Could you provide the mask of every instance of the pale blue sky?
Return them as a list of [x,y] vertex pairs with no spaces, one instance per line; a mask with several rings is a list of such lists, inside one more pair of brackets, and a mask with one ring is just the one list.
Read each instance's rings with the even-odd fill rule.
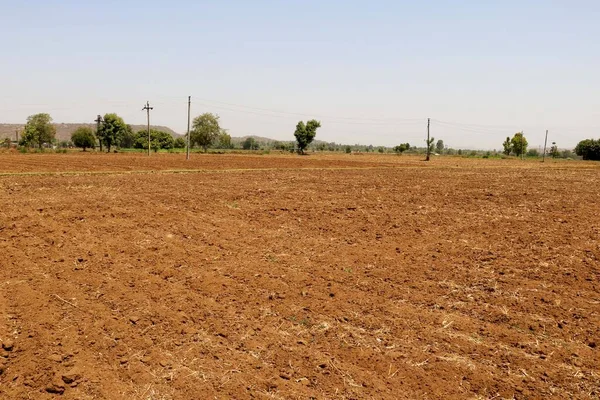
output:
[[432,118],[432,135],[453,147],[500,148],[504,138],[523,128],[532,146],[543,145],[544,129],[550,129],[550,141],[556,140],[561,148],[573,146],[581,139],[600,135],[600,1],[511,1],[352,1],[314,0],[276,1],[38,1],[21,2],[0,0],[0,122],[22,123],[29,114],[48,111],[56,122],[92,122],[98,113],[117,112],[129,123],[145,123],[145,114],[140,110],[147,99],[155,108],[151,115],[152,123],[166,125],[183,134],[186,128],[187,96],[192,95],[192,115],[208,111],[220,114],[223,126],[234,136],[253,134],[291,141],[296,121],[314,116],[323,121],[317,139],[348,143],[394,145],[405,141],[422,146],[427,117]]

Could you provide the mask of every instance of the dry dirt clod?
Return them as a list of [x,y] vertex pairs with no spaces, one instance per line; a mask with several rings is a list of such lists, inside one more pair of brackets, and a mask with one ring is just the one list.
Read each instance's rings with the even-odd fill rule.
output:
[[49,356],[48,355],[48,360],[56,362],[61,362],[63,361],[63,357],[61,355],[57,354],[53,354]]
[[291,375],[290,374],[286,372],[282,372],[281,374],[280,372],[280,377],[285,380],[289,380],[291,379]]
[[14,347],[14,343],[12,340],[8,339],[2,343],[2,348],[7,351],[12,351]]
[[59,394],[63,394],[65,390],[65,386],[60,376],[56,375],[53,379],[52,382],[47,385],[46,390],[48,393]]
[[81,379],[81,373],[79,369],[75,367],[68,371],[64,373],[63,373],[61,377],[63,382],[69,384],[73,383]]

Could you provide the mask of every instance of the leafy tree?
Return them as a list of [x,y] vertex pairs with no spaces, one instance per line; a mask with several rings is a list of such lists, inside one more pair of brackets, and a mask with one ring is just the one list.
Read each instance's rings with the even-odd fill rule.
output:
[[219,116],[211,113],[204,113],[193,120],[193,128],[190,133],[191,144],[194,145],[196,144],[202,147],[205,153],[208,148],[218,137],[222,130],[219,125]]
[[503,153],[508,156],[510,153],[512,149],[512,144],[510,138],[511,137],[507,137],[505,141],[503,143]]
[[223,149],[232,149],[233,147],[232,141],[230,136],[224,128],[219,135],[218,138],[218,148]]
[[28,116],[21,138],[21,144],[29,146],[32,144],[37,144],[41,149],[44,143],[50,143],[55,139],[56,129],[52,123],[52,119],[49,114],[43,113]]
[[432,137],[428,140],[425,140],[427,145],[426,150],[426,161],[429,161],[430,154],[433,152],[434,148],[434,141],[435,141],[434,137]]
[[346,154],[350,154],[352,151],[352,147],[350,146],[346,146],[345,148],[345,152]]
[[385,148],[383,147],[379,147],[378,150],[379,153],[383,153],[385,152]]
[[257,150],[259,149],[259,145],[257,141],[256,141],[254,137],[247,137],[242,143],[242,148],[245,150]]
[[126,129],[121,138],[120,143],[120,147],[123,148],[134,148],[136,138],[136,134],[134,133],[132,128],[131,125],[127,124]]
[[573,151],[566,149],[561,152],[560,153],[560,157],[567,159],[568,158],[573,158],[574,156]]
[[556,142],[552,142],[552,146],[550,150],[550,154],[552,157],[553,158],[558,158],[559,156],[559,152],[558,148],[556,144]]
[[437,141],[436,146],[436,152],[440,154],[442,154],[444,150],[444,143],[441,139]]
[[582,156],[584,160],[600,160],[600,139],[596,140],[592,139],[587,139],[579,142],[575,148],[575,152],[578,156]]
[[178,137],[178,138],[174,140],[174,148],[185,148],[186,146],[186,142],[184,138],[180,137]]
[[520,132],[515,134],[511,140],[512,149],[513,153],[517,156],[521,156],[521,155],[526,153],[527,149],[528,143],[522,132]]
[[95,148],[96,138],[91,127],[83,126],[78,128],[73,132],[71,136],[71,140],[75,146],[83,149],[84,152],[88,148]]
[[294,135],[298,144],[298,153],[303,155],[305,150],[308,146],[314,139],[316,135],[316,130],[321,126],[320,122],[313,119],[314,120],[309,120],[306,124],[302,121],[298,122]]
[[109,113],[105,114],[103,123],[100,127],[99,134],[99,138],[106,147],[108,152],[110,152],[111,146],[115,146],[120,143],[122,137],[126,134],[127,130],[127,126],[121,117],[113,113]]
[[410,144],[408,143],[404,143],[394,147],[394,152],[401,154],[405,151],[409,150],[410,148]]
[[536,149],[532,149],[528,150],[526,154],[527,154],[528,157],[539,157],[539,151]]
[[[169,133],[162,131],[151,129],[150,134],[150,145],[152,150],[156,152],[160,149],[172,149],[175,145],[175,141]],[[139,130],[135,135],[134,148],[143,149],[148,149],[148,134],[147,130]],[[185,142],[184,145],[185,148]]]

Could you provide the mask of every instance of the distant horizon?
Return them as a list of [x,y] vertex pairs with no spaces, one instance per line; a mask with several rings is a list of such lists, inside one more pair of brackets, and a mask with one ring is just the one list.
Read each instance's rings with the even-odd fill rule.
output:
[[453,148],[500,149],[504,138],[522,130],[533,147],[543,146],[545,133],[562,148],[573,148],[582,139],[600,137],[600,53],[596,39],[600,36],[600,2],[588,0],[572,3],[508,0],[504,2],[414,2],[379,0],[366,4],[358,1],[314,0],[282,2],[230,0],[219,2],[181,0],[175,8],[156,2],[46,2],[35,0],[29,3],[4,3],[0,21],[6,37],[0,73],[5,79],[0,97],[0,121],[23,124],[28,115],[46,111],[59,123],[93,122],[97,114],[116,112],[129,124],[145,125],[144,103],[151,102],[151,124],[166,126],[181,134],[187,130],[187,96],[192,95],[192,117],[209,111],[221,116],[221,126],[237,137],[252,135],[291,140],[297,120],[318,119],[323,123],[316,137],[327,142],[368,144],[391,147],[403,142],[424,146],[427,118],[431,118],[431,135]]
[[[401,143],[401,142],[391,145],[378,145],[371,143],[361,143],[339,142],[329,141],[319,138],[318,133],[315,138],[315,142],[334,143],[338,145],[361,146],[372,146],[375,148],[381,147],[392,148]],[[281,139],[255,134],[248,134],[244,135],[229,135],[234,139],[243,139],[249,137],[253,137],[265,140],[285,142],[295,142],[295,137]],[[453,147],[448,145],[444,142],[446,148],[457,150],[494,151],[502,152],[502,146],[494,148],[459,147]],[[53,121],[53,125],[87,125],[94,126],[95,122],[61,122]],[[153,124],[151,121],[150,128],[167,128],[175,134],[179,136],[185,136],[185,132],[181,133],[176,131],[170,127],[165,125]],[[26,123],[14,123],[0,122],[0,127],[5,126],[24,126]],[[542,150],[544,145],[533,145],[529,142],[528,149],[533,149]],[[416,148],[425,148],[425,144],[414,144],[409,142],[410,146]],[[575,146],[571,147],[564,147],[558,146],[558,150],[573,150]],[[127,124],[138,127],[145,127],[147,124]],[[548,140],[547,149],[552,146],[552,141]],[[514,134],[509,136],[512,138]],[[438,139],[434,137],[436,142]],[[504,136],[503,142],[506,138]]]

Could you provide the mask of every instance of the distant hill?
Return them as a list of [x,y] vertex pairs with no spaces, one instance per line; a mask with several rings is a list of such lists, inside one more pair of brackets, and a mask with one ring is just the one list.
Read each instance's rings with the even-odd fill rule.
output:
[[[72,134],[77,128],[86,126],[96,130],[96,124],[90,123],[55,123],[56,129],[56,139],[63,141],[70,140]],[[9,138],[15,141],[16,131],[22,132],[25,124],[0,124],[0,139]],[[183,136],[168,128],[169,127],[161,126],[151,125],[151,129],[163,131],[169,133],[175,138]],[[134,132],[147,129],[147,125],[131,125]]]
[[247,136],[237,137],[232,137],[231,139],[233,144],[237,146],[244,142],[247,138],[251,137],[255,139],[255,141],[262,145],[271,145],[275,142],[286,142],[284,141],[278,140],[265,137],[263,137],[255,135],[245,135]]
[[[232,137],[232,143],[236,145],[241,144],[245,140],[250,137],[254,138],[258,143],[262,145],[269,146],[276,142],[287,143],[295,143],[295,137],[292,135],[289,139],[283,140],[274,139],[255,135],[246,135],[248,136],[236,137]],[[312,142],[313,146],[321,144],[326,144],[330,143],[317,139]]]

